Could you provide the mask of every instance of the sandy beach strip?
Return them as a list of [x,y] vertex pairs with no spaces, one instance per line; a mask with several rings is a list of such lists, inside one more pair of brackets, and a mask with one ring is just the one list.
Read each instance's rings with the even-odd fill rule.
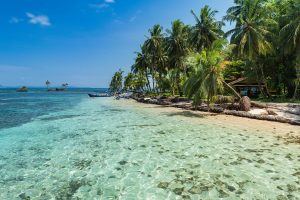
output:
[[132,106],[136,108],[145,109],[150,112],[154,112],[158,114],[177,116],[179,118],[188,122],[188,123],[199,124],[204,122],[214,124],[221,126],[225,126],[239,129],[244,130],[251,130],[259,132],[266,134],[275,134],[281,137],[286,138],[286,137],[291,138],[300,137],[300,130],[299,126],[290,124],[270,121],[252,119],[248,118],[239,117],[231,115],[219,114],[197,111],[185,110],[180,108],[150,104],[139,103],[132,99],[116,101],[117,104],[127,106]]

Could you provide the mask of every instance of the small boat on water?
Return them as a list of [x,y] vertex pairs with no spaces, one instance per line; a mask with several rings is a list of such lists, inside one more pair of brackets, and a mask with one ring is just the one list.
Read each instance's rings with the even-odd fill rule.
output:
[[91,93],[87,94],[90,95],[88,96],[94,98],[99,97],[110,97],[110,95],[106,93],[94,94],[89,94]]

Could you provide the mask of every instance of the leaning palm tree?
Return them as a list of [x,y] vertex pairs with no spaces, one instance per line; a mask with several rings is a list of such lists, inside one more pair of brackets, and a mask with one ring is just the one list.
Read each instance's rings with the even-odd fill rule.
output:
[[205,48],[209,48],[215,40],[217,40],[221,38],[223,34],[222,28],[223,24],[223,22],[215,20],[215,15],[218,11],[213,10],[208,6],[206,5],[205,7],[201,9],[199,18],[196,14],[195,14],[193,10],[191,12],[194,17],[196,21],[196,25],[192,27],[190,39],[191,45],[196,49],[194,50],[200,51],[204,49]]
[[194,54],[195,72],[189,78],[186,82],[184,86],[184,92],[189,98],[193,98],[194,105],[196,106],[200,103],[203,98],[206,98],[208,108],[214,96],[218,95],[218,92],[222,92],[224,86],[228,87],[238,98],[241,98],[239,94],[228,84],[224,81],[222,71],[223,73],[224,58],[221,52],[220,45],[223,42],[219,40],[214,42],[209,50],[204,50],[199,54]]
[[[235,9],[229,8],[226,18],[236,22],[236,26],[225,34],[226,37],[231,35],[231,44],[234,44],[236,47],[234,52],[239,56],[247,59],[251,62],[255,60],[260,56],[264,56],[271,51],[271,43],[267,39],[270,34],[271,34],[268,30],[268,26],[267,26],[263,8],[262,0],[238,0],[239,7],[238,11],[230,11]],[[262,66],[256,66],[255,68],[257,76],[258,81],[260,85],[262,93],[264,91],[261,85],[261,81],[259,77],[260,73],[264,83],[266,83]],[[266,95],[271,96],[268,94],[268,90]]]
[[[186,69],[184,63],[185,58],[189,51],[188,38],[188,26],[184,25],[180,20],[175,20],[172,24],[172,29],[167,31],[169,35],[167,38],[167,48],[170,68],[174,70],[175,74],[175,80],[178,93],[179,92],[180,96],[182,96],[182,90],[180,84],[180,75],[182,72],[186,75]],[[173,87],[173,96],[175,92],[174,88]]]
[[284,17],[285,21],[287,22],[285,26],[281,29],[280,33],[283,43],[285,47],[285,51],[289,53],[290,52],[295,51],[296,53],[296,62],[295,66],[296,72],[295,89],[294,93],[293,98],[296,98],[298,89],[300,82],[300,1],[291,1],[290,0],[287,14]]

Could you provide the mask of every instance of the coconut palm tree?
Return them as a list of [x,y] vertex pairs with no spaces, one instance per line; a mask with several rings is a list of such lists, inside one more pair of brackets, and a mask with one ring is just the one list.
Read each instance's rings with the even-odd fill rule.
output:
[[221,38],[223,34],[222,28],[223,24],[223,22],[215,20],[215,15],[218,11],[213,10],[208,6],[206,5],[205,7],[201,9],[200,14],[199,16],[196,15],[192,9],[191,12],[194,17],[196,21],[196,25],[192,27],[190,39],[191,45],[196,49],[194,50],[200,51],[204,49],[205,48],[209,48],[215,40],[217,40]]
[[109,88],[110,92],[115,93],[115,94],[121,91],[122,89],[123,75],[123,71],[120,69],[119,71],[115,72],[114,76],[113,76],[111,81],[110,84]]
[[[189,51],[188,38],[188,26],[184,25],[184,23],[179,20],[175,20],[172,24],[172,29],[166,31],[169,35],[166,40],[167,40],[167,48],[170,68],[174,70],[175,74],[175,79],[177,90],[179,93],[181,97],[182,95],[182,91],[180,83],[181,79],[180,80],[180,75],[182,72],[186,75],[186,69],[184,64],[185,58]],[[173,96],[175,92],[175,91],[174,87],[173,90]]]
[[70,85],[67,83],[63,83],[62,86],[62,87],[64,90]]
[[47,80],[45,84],[46,84],[47,88],[47,90],[49,90],[50,84],[51,84],[49,80]]
[[136,74],[144,74],[145,77],[147,82],[147,89],[150,90],[151,90],[151,88],[149,78],[149,73],[151,73],[151,70],[149,68],[149,55],[146,54],[146,48],[143,46],[141,46],[141,52],[136,52],[137,57],[136,55],[135,61],[131,68],[131,71]]
[[[255,61],[259,56],[263,56],[272,50],[271,44],[267,39],[270,34],[266,21],[263,8],[262,0],[238,0],[238,9],[236,10],[232,8],[228,9],[226,18],[236,22],[236,26],[225,34],[226,37],[231,35],[231,43],[236,45],[235,52],[237,55],[243,58],[247,58],[251,62]],[[264,83],[266,84],[265,78],[262,66],[256,66],[260,64],[255,64],[255,68],[259,84],[263,93],[264,90],[261,85],[261,81],[259,78],[259,73],[262,78]],[[267,92],[267,96],[271,96]]]
[[293,51],[295,51],[296,55],[296,61],[295,68],[296,72],[295,89],[294,93],[293,98],[296,98],[298,89],[300,82],[300,1],[290,1],[287,13],[283,18],[287,22],[285,26],[280,30],[280,35],[282,39],[283,43],[285,47],[285,51],[289,53]]
[[184,92],[188,97],[193,99],[195,106],[199,104],[203,98],[206,98],[208,107],[208,109],[211,101],[212,101],[213,97],[223,90],[224,86],[228,87],[238,98],[241,98],[239,94],[228,84],[224,81],[223,76],[223,66],[225,61],[223,56],[221,52],[222,48],[219,47],[224,43],[222,40],[218,40],[213,43],[211,48],[207,50],[204,50],[200,53],[194,54],[195,72],[189,77],[184,86]]
[[153,88],[155,88],[155,75],[157,71],[160,79],[162,75],[166,73],[166,65],[168,57],[167,56],[165,49],[165,40],[163,32],[163,28],[159,25],[154,25],[149,31],[150,35],[145,42],[144,46],[145,48],[145,53],[149,55],[149,62],[151,71]]

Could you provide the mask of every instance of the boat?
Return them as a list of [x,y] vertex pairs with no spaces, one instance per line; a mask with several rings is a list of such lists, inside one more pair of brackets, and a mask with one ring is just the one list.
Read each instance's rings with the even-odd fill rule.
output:
[[94,98],[99,97],[110,97],[110,95],[106,93],[94,94],[89,94],[91,93],[87,94],[90,95],[88,96]]

